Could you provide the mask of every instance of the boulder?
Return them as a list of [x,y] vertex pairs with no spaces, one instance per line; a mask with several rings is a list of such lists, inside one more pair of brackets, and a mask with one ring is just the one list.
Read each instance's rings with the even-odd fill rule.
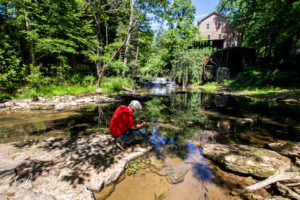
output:
[[102,93],[102,88],[97,88],[96,91],[96,93]]
[[77,106],[77,103],[74,101],[72,101],[71,104],[71,106]]
[[214,161],[219,164],[226,169],[235,172],[246,175],[250,175],[254,177],[261,178],[266,178],[273,175],[277,173],[284,172],[290,169],[291,165],[290,163],[290,159],[286,157],[281,155],[276,152],[260,148],[256,148],[245,145],[239,145],[207,144],[202,144],[202,151],[205,157]]
[[37,100],[43,103],[47,101],[46,100],[44,97],[37,97],[39,99]]
[[76,97],[74,96],[68,96],[68,101],[72,101],[76,100]]
[[[109,135],[92,135],[87,137],[83,137],[76,140],[72,139],[51,138],[38,143],[33,143],[26,146],[15,143],[7,144],[0,146],[0,159],[3,163],[0,162],[0,173],[4,177],[0,179],[0,194],[3,194],[4,198],[10,194],[11,199],[27,199],[64,200],[68,199],[77,200],[94,200],[93,191],[98,191],[117,180],[124,170],[126,165],[129,161],[146,153],[152,148],[148,143],[142,143],[131,146],[122,151],[115,146],[113,138]],[[13,180],[14,187],[10,187],[11,180]]]
[[12,102],[5,102],[4,105],[6,107],[11,107],[12,106]]
[[294,143],[290,142],[285,144],[279,143],[272,143],[268,144],[268,147],[273,150],[277,152],[282,155],[295,159],[297,158],[295,157],[300,157],[300,142]]
[[56,105],[55,106],[54,110],[57,111],[64,110],[67,106],[68,105],[64,103],[60,103]]
[[26,102],[17,102],[16,105],[23,108],[24,107],[25,107],[29,104]]

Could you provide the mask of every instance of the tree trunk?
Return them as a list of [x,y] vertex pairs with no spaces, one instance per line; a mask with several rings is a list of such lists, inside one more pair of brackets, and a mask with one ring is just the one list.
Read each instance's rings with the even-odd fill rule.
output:
[[[94,15],[96,23],[96,27],[97,39],[100,46],[102,46],[101,38],[102,38],[101,32],[101,28],[100,21],[98,13],[96,14],[98,15]],[[98,60],[96,61],[95,62],[97,72],[97,76],[99,77],[101,72],[101,61]],[[96,55],[97,57],[101,55],[101,52],[99,48],[97,46],[96,51]],[[98,89],[100,84],[97,82],[96,88]],[[98,80],[99,82],[99,79]]]
[[98,79],[97,83],[96,88],[100,88],[102,78],[106,69],[108,66],[107,64],[104,64],[103,69],[99,75],[98,74]]
[[139,55],[140,41],[140,37],[138,34],[138,41],[136,55],[136,63],[138,60]]
[[278,190],[283,196],[293,199],[300,199],[300,195],[297,193],[293,191],[286,186],[278,182],[277,181],[276,186]]
[[[130,31],[132,27],[134,15],[134,0],[130,0],[131,8],[131,12],[129,21],[128,30],[128,34],[127,39],[125,45],[124,59],[123,64],[126,65],[127,65],[128,59],[128,55],[130,43],[131,37],[131,31]],[[122,76],[123,79],[125,76],[125,69],[123,69]]]
[[[34,48],[32,43],[30,40],[29,44],[29,48],[30,62],[33,65],[35,65],[35,59]],[[27,32],[31,31],[31,28],[30,23],[28,18],[26,9],[24,7],[24,15],[25,21],[26,31],[29,31]],[[31,36],[31,33],[28,34]]]

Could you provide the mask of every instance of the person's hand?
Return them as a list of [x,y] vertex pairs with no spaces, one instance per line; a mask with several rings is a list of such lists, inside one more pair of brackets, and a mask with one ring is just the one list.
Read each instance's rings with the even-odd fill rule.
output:
[[146,126],[147,124],[148,123],[144,121],[142,124],[142,126]]

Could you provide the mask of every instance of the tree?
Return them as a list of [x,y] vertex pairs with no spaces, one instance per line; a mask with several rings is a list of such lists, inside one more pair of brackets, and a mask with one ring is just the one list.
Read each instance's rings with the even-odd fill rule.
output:
[[218,7],[218,11],[228,16],[230,25],[241,33],[244,46],[256,49],[258,54],[266,59],[268,65],[271,64],[277,67],[280,66],[288,67],[291,54],[299,47],[300,29],[300,0],[276,0],[272,1],[262,0],[220,0]]
[[182,83],[183,89],[188,82],[193,83],[202,83],[205,56],[213,53],[213,48],[206,48],[198,49],[194,46],[195,42],[201,40],[198,28],[193,23],[195,9],[190,0],[175,0],[166,8],[166,12],[161,18],[165,19],[169,28],[165,31],[157,34],[156,49],[157,53],[152,55],[146,65],[141,71],[145,73],[149,73],[153,76],[163,75],[167,76],[171,76],[178,79],[178,81]]

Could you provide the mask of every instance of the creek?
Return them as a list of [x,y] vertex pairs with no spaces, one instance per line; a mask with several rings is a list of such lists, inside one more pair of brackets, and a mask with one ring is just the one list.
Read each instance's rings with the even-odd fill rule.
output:
[[[161,89],[144,89],[139,92],[148,95],[146,99],[141,101],[143,108],[135,117],[137,118],[146,117],[149,123],[146,129],[149,135],[147,140],[155,146],[152,151],[140,159],[139,168],[135,174],[130,176],[125,174],[123,179],[118,182],[109,193],[108,199],[236,199],[240,197],[232,195],[232,191],[242,186],[245,178],[224,171],[213,163],[203,157],[199,145],[203,143],[217,142],[223,144],[243,144],[263,148],[267,144],[274,142],[300,141],[300,107],[296,105],[289,105],[255,99],[222,95],[214,95],[199,91],[192,91],[184,92],[174,89]],[[71,110],[59,111],[26,111],[0,115],[0,143],[26,141],[51,137],[71,137],[75,138],[97,133],[104,134],[109,134],[108,126],[115,109],[121,104],[127,105],[130,100],[120,103],[83,107]],[[96,199],[100,200],[103,196],[101,192],[96,194]],[[141,167],[143,163],[152,163],[145,167]]]

